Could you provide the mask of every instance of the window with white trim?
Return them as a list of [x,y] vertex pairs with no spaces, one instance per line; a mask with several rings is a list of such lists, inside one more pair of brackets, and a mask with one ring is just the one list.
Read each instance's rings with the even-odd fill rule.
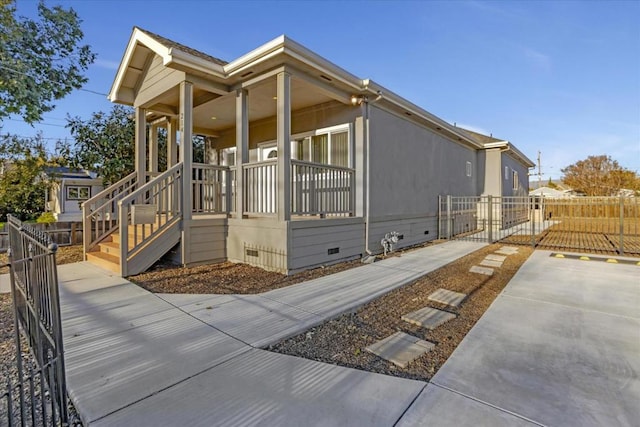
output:
[[471,177],[472,175],[472,163],[468,161],[466,163],[466,175],[467,177]]
[[509,179],[509,167],[507,166],[505,166],[504,173],[504,179],[507,180]]
[[91,186],[66,186],[66,200],[89,200],[91,193]]
[[350,129],[348,124],[327,128],[314,131],[293,136],[292,157],[299,160],[345,167],[350,167],[351,162],[350,153]]
[[516,171],[512,171],[512,181],[513,179],[512,185],[512,189],[514,190],[518,190],[519,181],[518,178],[518,172]]

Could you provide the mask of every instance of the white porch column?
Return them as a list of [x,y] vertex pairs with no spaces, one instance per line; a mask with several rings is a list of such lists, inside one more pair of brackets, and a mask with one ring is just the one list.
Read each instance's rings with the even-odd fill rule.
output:
[[[183,163],[182,189],[183,205],[183,220],[189,220],[192,218],[192,158],[193,144],[192,140],[193,124],[192,120],[193,100],[193,88],[192,83],[184,81],[180,85],[180,108],[179,112],[180,148],[180,159]],[[185,242],[183,235],[182,248],[188,247],[189,242]]]
[[158,127],[155,125],[151,125],[149,131],[149,161],[148,168],[149,172],[154,173],[158,172]]
[[167,169],[177,164],[178,162],[178,148],[176,130],[177,132],[177,124],[175,118],[169,118],[167,124]]
[[236,156],[235,165],[236,169],[235,182],[236,190],[235,218],[242,218],[244,210],[244,188],[243,171],[242,166],[249,161],[249,148],[248,140],[249,124],[247,90],[240,89],[236,91]]
[[137,176],[138,185],[142,185],[145,183],[146,169],[146,109],[138,107],[135,111],[135,154],[134,165]]
[[277,218],[281,221],[285,221],[290,220],[291,214],[291,184],[290,180],[291,172],[291,121],[290,74],[286,72],[282,72],[277,75],[277,179]]

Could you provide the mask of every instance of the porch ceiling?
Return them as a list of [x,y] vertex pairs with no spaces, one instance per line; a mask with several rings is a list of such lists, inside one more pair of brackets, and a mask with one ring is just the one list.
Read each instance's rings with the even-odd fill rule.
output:
[[[196,87],[194,89],[194,109],[193,118],[194,128],[207,129],[214,131],[220,131],[234,127],[236,122],[235,113],[235,93],[223,96],[216,96]],[[248,89],[249,120],[253,121],[275,116],[277,104],[276,96],[277,90],[276,78],[274,77]],[[292,110],[297,110],[333,100],[312,84],[304,80],[291,77],[291,100]],[[178,111],[179,105],[179,92],[177,87],[162,95],[150,109],[160,115]]]

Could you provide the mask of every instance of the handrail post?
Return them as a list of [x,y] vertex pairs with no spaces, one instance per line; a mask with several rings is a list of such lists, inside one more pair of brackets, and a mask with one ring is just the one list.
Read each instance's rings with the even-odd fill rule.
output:
[[119,239],[120,261],[120,269],[121,277],[127,277],[127,265],[128,243],[128,233],[129,229],[128,224],[128,206],[124,205],[121,200],[118,204],[119,209]]
[[83,241],[83,260],[86,261],[87,259],[87,255],[88,249],[92,239],[92,228],[91,221],[88,217],[88,213],[89,207],[87,202],[83,202],[82,207]]

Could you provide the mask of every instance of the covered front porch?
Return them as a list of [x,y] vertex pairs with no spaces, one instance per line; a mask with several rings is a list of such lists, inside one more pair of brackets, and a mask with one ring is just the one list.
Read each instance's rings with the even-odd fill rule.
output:
[[[277,61],[253,66],[226,78],[216,78],[188,67],[170,68],[156,50],[138,43],[129,49],[118,74],[111,97],[118,102],[129,103],[135,108],[135,172],[85,203],[85,249],[89,259],[99,257],[118,264],[115,270],[125,277],[143,271],[168,252],[181,264],[190,265],[227,260],[245,262],[285,273],[360,255],[363,247],[363,150],[358,150],[363,144],[365,105],[352,104],[350,93],[327,76],[311,76],[307,70]],[[320,254],[310,250],[305,262],[292,262],[297,240],[299,248],[319,245]],[[347,251],[320,235],[341,236],[345,231],[353,241]],[[297,233],[293,230],[317,229],[316,233]],[[160,153],[159,148],[165,141],[167,153]],[[146,33],[139,33],[140,40],[145,40]]]

